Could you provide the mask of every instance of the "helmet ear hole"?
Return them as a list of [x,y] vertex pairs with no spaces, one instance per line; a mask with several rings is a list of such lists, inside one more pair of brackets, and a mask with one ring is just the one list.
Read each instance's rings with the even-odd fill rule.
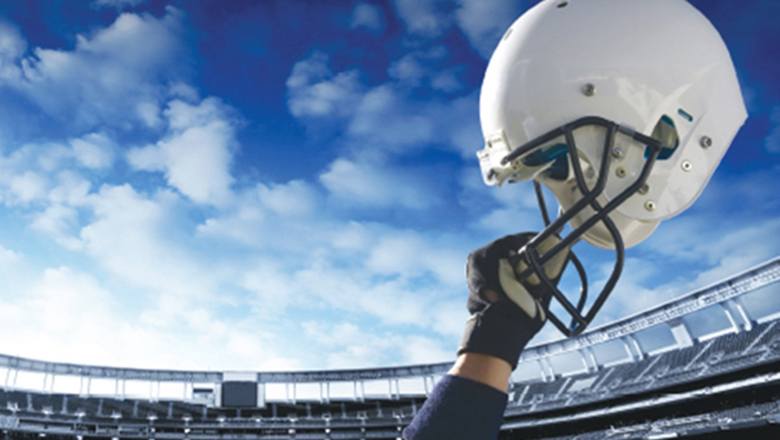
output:
[[[653,130],[651,137],[661,142],[663,147],[656,160],[667,160],[676,150],[679,146],[679,135],[672,119],[667,115],[663,115],[659,120]],[[645,158],[649,157],[652,150],[648,147],[645,152]]]

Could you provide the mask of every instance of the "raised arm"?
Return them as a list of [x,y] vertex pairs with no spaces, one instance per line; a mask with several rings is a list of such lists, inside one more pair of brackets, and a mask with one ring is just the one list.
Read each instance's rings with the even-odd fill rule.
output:
[[[523,349],[528,342],[544,325],[551,295],[534,275],[519,281],[515,275],[526,270],[525,262],[510,263],[518,251],[535,233],[526,233],[503,237],[471,253],[468,258],[466,272],[469,293],[467,306],[472,315],[467,322],[457,359],[450,371],[437,385],[420,411],[404,433],[406,440],[492,440],[497,437],[506,405],[509,379]],[[568,253],[561,252],[544,266],[545,273],[556,284],[568,260]],[[544,252],[558,242],[557,237],[550,237],[539,249]]]

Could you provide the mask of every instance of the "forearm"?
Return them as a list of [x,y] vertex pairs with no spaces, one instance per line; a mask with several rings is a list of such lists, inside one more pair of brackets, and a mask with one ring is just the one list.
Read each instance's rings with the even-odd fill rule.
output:
[[458,357],[455,363],[448,373],[451,375],[462,377],[485,384],[502,392],[507,394],[509,380],[512,372],[512,368],[506,361],[493,356],[480,353],[464,353]]
[[501,424],[507,401],[507,394],[491,386],[460,376],[449,374],[441,379],[410,425],[403,431],[403,438],[407,440],[496,440]]

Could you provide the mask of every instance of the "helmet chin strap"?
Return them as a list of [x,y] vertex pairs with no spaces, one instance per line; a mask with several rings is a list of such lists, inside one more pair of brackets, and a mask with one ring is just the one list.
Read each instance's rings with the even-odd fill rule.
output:
[[[553,130],[515,149],[502,160],[502,164],[507,164],[516,159],[531,153],[559,137],[564,137],[567,146],[571,164],[578,190],[584,196],[567,210],[561,213],[554,221],[550,220],[539,183],[534,181],[537,197],[546,227],[519,250],[512,265],[522,259],[529,268],[516,276],[521,282],[533,274],[537,275],[571,317],[571,321],[568,326],[552,312],[548,312],[548,318],[567,337],[581,334],[594,318],[614,288],[622,272],[625,248],[622,236],[609,215],[622,203],[641,188],[647,179],[663,146],[659,141],[596,115],[582,118]],[[587,299],[588,283],[584,267],[571,249],[592,226],[601,221],[611,236],[615,246],[616,258],[612,273],[604,286],[585,315],[583,311]],[[596,198],[603,192],[606,185],[613,146],[617,134],[629,136],[634,140],[649,147],[651,151],[644,164],[641,172],[633,183],[602,207]],[[599,174],[593,189],[589,189],[579,160],[573,131],[581,127],[591,125],[603,127],[606,133]],[[543,266],[560,252],[569,252],[569,259],[576,268],[581,282],[580,297],[575,307],[569,300],[546,275]],[[539,245],[552,235],[559,236],[566,224],[586,207],[590,207],[595,213],[550,249],[540,254]]]

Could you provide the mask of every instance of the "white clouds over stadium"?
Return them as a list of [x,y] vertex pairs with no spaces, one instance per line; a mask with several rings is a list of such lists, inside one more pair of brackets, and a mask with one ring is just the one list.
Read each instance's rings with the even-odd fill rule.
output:
[[[1,353],[59,361],[164,368],[273,369],[347,367],[443,361],[451,358],[465,318],[463,264],[468,251],[500,235],[541,226],[532,192],[526,187],[498,189],[483,187],[473,154],[481,145],[477,106],[481,71],[497,39],[519,11],[516,1],[398,2],[304,7],[297,11],[226,8],[219,15],[194,4],[174,2],[162,9],[136,1],[89,3],[72,21],[44,32],[11,7],[0,10],[0,213],[5,228],[0,234],[0,319],[5,337]],[[653,238],[631,253],[622,288],[644,294],[642,303],[616,293],[606,313],[611,319],[778,254],[778,204],[771,189],[780,185],[774,143],[776,97],[767,92],[756,99],[757,116],[774,128],[745,134],[736,147],[751,150],[752,164],[730,155],[700,202],[687,215],[664,224]],[[288,32],[287,22],[312,18],[308,31]],[[597,266],[607,258],[595,253]],[[761,81],[749,85],[763,91]]]

